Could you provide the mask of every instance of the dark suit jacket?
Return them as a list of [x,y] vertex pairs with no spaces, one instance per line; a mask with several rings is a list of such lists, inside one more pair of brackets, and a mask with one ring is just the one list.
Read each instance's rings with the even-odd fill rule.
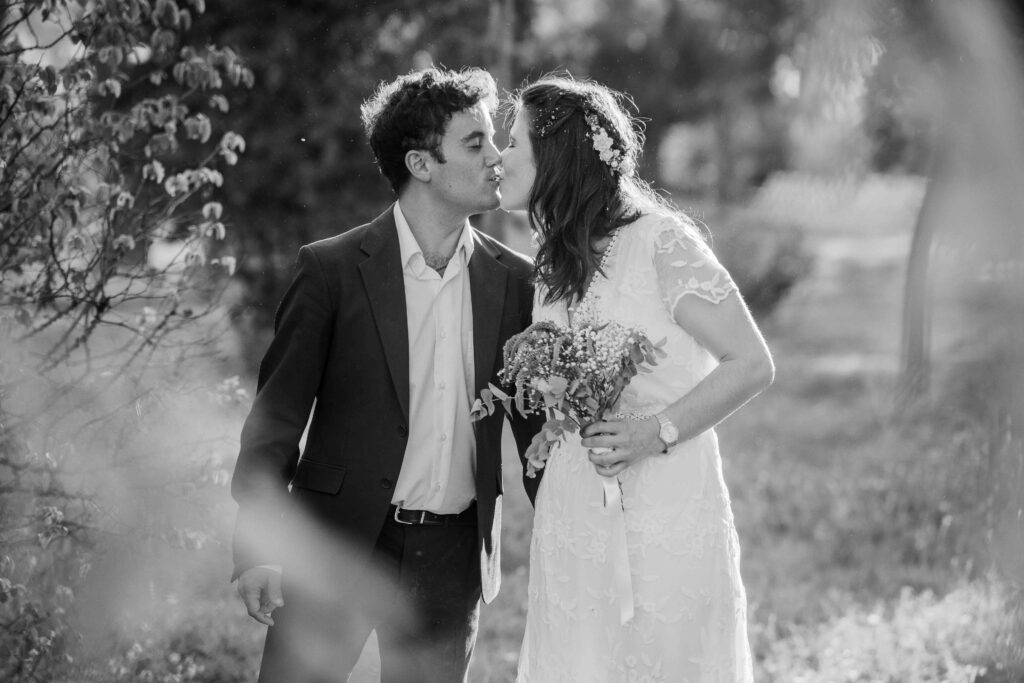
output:
[[[241,447],[230,489],[240,508],[234,546],[235,576],[254,565],[279,564],[317,576],[342,591],[344,581],[365,571],[371,550],[385,520],[407,445],[409,430],[409,355],[405,295],[398,239],[392,208],[370,223],[300,249],[295,277],[277,311],[274,338],[261,364],[255,401],[242,431]],[[530,323],[532,310],[531,261],[475,230],[476,244],[469,266],[474,338],[475,395],[497,376],[505,341]],[[499,537],[502,482],[500,445],[504,413],[500,411],[474,424],[476,443],[476,489],[484,601],[492,599],[499,585]],[[513,418],[513,431],[522,453],[539,424]],[[308,435],[301,459],[298,446],[308,420]],[[531,500],[538,481],[524,478]]]

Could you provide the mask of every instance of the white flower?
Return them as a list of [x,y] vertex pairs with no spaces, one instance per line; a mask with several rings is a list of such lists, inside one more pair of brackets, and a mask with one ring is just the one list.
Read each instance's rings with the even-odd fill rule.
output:
[[223,256],[219,258],[212,260],[211,264],[221,265],[223,267],[227,270],[229,277],[235,274],[237,263],[236,258],[232,256]]
[[625,155],[623,151],[615,148],[614,141],[605,129],[601,126],[596,114],[591,113],[584,117],[591,130],[591,136],[593,147],[598,153],[600,159],[614,171],[624,176],[631,176],[635,170],[635,163]]
[[[607,133],[603,128],[598,128],[593,137],[594,141],[594,147],[597,151],[607,153],[612,152],[613,142]],[[604,159],[605,155],[603,153],[602,158]]]
[[163,182],[165,174],[164,166],[156,159],[145,165],[142,172],[144,179],[152,179],[154,182],[159,183]]

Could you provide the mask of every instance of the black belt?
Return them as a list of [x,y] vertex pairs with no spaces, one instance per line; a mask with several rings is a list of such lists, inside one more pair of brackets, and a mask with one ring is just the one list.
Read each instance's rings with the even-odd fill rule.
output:
[[468,525],[475,524],[477,519],[476,510],[476,501],[473,501],[467,509],[461,512],[453,514],[439,514],[422,510],[413,510],[391,505],[389,509],[389,517],[399,524],[408,525],[426,525],[435,526],[458,525]]

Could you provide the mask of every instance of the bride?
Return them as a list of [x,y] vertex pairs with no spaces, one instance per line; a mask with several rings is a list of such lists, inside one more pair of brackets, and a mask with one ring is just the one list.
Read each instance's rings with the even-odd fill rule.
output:
[[[516,95],[508,148],[503,151],[502,208],[525,211],[539,242],[534,318],[564,325],[613,321],[641,330],[654,342],[664,338],[667,355],[649,374],[636,375],[623,393],[615,414],[568,438],[549,458],[537,495],[531,549],[527,623],[517,680],[524,683],[652,681],[737,683],[753,680],[746,630],[746,597],[740,574],[740,549],[713,427],[772,382],[774,370],[770,354],[736,287],[695,226],[635,175],[641,140],[638,127],[622,104],[624,97],[596,83],[555,76],[536,81]],[[603,495],[609,480],[617,480],[622,500],[607,504]]]

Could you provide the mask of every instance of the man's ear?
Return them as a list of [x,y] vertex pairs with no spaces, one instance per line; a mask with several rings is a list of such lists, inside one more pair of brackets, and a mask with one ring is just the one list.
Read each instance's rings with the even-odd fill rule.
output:
[[405,156],[405,163],[412,177],[423,182],[429,182],[431,175],[428,160],[429,152],[422,150],[409,150]]

